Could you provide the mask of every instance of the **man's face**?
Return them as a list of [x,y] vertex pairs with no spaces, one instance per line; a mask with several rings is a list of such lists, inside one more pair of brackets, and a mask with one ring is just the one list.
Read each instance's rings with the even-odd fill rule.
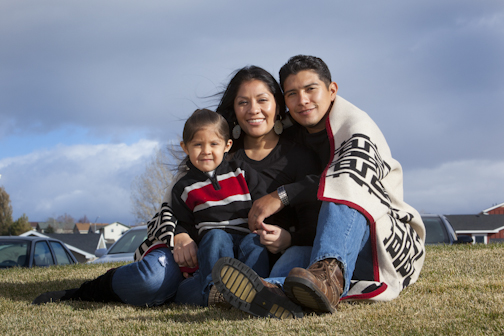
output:
[[289,75],[284,82],[284,91],[285,101],[291,115],[298,123],[306,128],[309,133],[315,133],[325,129],[325,120],[332,102],[335,100],[338,88],[335,82],[330,83],[329,87],[320,79],[317,73],[311,70],[304,70],[295,74]]

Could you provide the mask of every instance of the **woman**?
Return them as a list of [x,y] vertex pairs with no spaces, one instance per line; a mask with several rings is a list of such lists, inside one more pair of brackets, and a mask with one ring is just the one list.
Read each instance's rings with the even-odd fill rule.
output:
[[[285,117],[285,104],[281,90],[275,79],[266,71],[259,67],[251,66],[238,70],[224,92],[217,111],[225,117],[233,131],[235,142],[231,150],[236,157],[245,161],[262,175],[266,183],[268,192],[272,192],[285,185],[290,184],[289,198],[295,201],[296,195],[303,187],[296,187],[294,182],[300,180],[308,174],[317,174],[320,169],[313,154],[307,150],[281,137],[282,129],[282,121]],[[109,271],[96,279],[84,283],[80,288],[71,290],[45,293],[36,298],[33,303],[36,304],[53,301],[76,299],[106,302],[113,301],[122,302],[139,306],[155,306],[171,301],[206,306],[208,302],[194,286],[199,282],[192,278],[184,279],[181,269],[197,267],[197,246],[187,233],[180,233],[174,230],[176,221],[171,213],[169,196],[165,198],[160,210],[148,224],[149,237],[139,248],[135,257],[141,257],[139,261]],[[267,220],[268,225],[257,231],[261,238],[261,242],[271,252],[272,260],[277,259],[281,252],[286,250],[281,259],[272,269],[271,276],[285,276],[292,267],[307,267],[309,260],[300,260],[297,256],[309,256],[309,253],[296,253],[296,247],[312,245],[315,234],[319,204],[317,201],[292,208],[288,206]],[[173,245],[173,254],[168,247]],[[315,193],[312,199],[316,199]]]

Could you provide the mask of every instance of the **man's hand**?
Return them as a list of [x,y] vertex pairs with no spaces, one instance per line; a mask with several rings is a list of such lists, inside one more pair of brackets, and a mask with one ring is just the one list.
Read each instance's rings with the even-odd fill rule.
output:
[[174,236],[174,247],[173,254],[175,262],[181,267],[189,267],[193,268],[198,266],[197,255],[198,248],[196,244],[190,236],[186,233],[181,233]]
[[262,229],[261,224],[263,223],[264,219],[276,213],[281,210],[284,206],[279,197],[277,191],[275,191],[262,197],[254,202],[252,207],[248,215],[248,222],[249,228],[252,232],[259,229]]
[[280,252],[290,247],[291,243],[291,236],[289,232],[275,225],[271,225],[263,223],[261,223],[261,228],[255,231],[260,237],[260,241],[271,253],[275,254]]

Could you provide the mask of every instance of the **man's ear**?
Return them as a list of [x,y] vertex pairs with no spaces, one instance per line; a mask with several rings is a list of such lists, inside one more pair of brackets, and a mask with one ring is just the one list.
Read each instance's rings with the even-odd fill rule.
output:
[[189,153],[186,146],[185,145],[185,144],[182,140],[180,143],[181,148],[182,148],[186,155],[189,155]]
[[338,89],[338,86],[336,82],[331,82],[329,86],[330,95],[331,97],[331,101],[334,101],[336,97]]
[[229,139],[225,147],[225,152],[227,152],[231,149],[233,142],[231,139]]

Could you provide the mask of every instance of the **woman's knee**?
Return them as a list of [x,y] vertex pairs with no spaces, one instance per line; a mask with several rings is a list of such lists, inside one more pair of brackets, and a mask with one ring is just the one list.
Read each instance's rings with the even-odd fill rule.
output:
[[219,229],[212,229],[205,233],[199,245],[216,245],[232,243],[231,239],[230,234],[223,230]]

